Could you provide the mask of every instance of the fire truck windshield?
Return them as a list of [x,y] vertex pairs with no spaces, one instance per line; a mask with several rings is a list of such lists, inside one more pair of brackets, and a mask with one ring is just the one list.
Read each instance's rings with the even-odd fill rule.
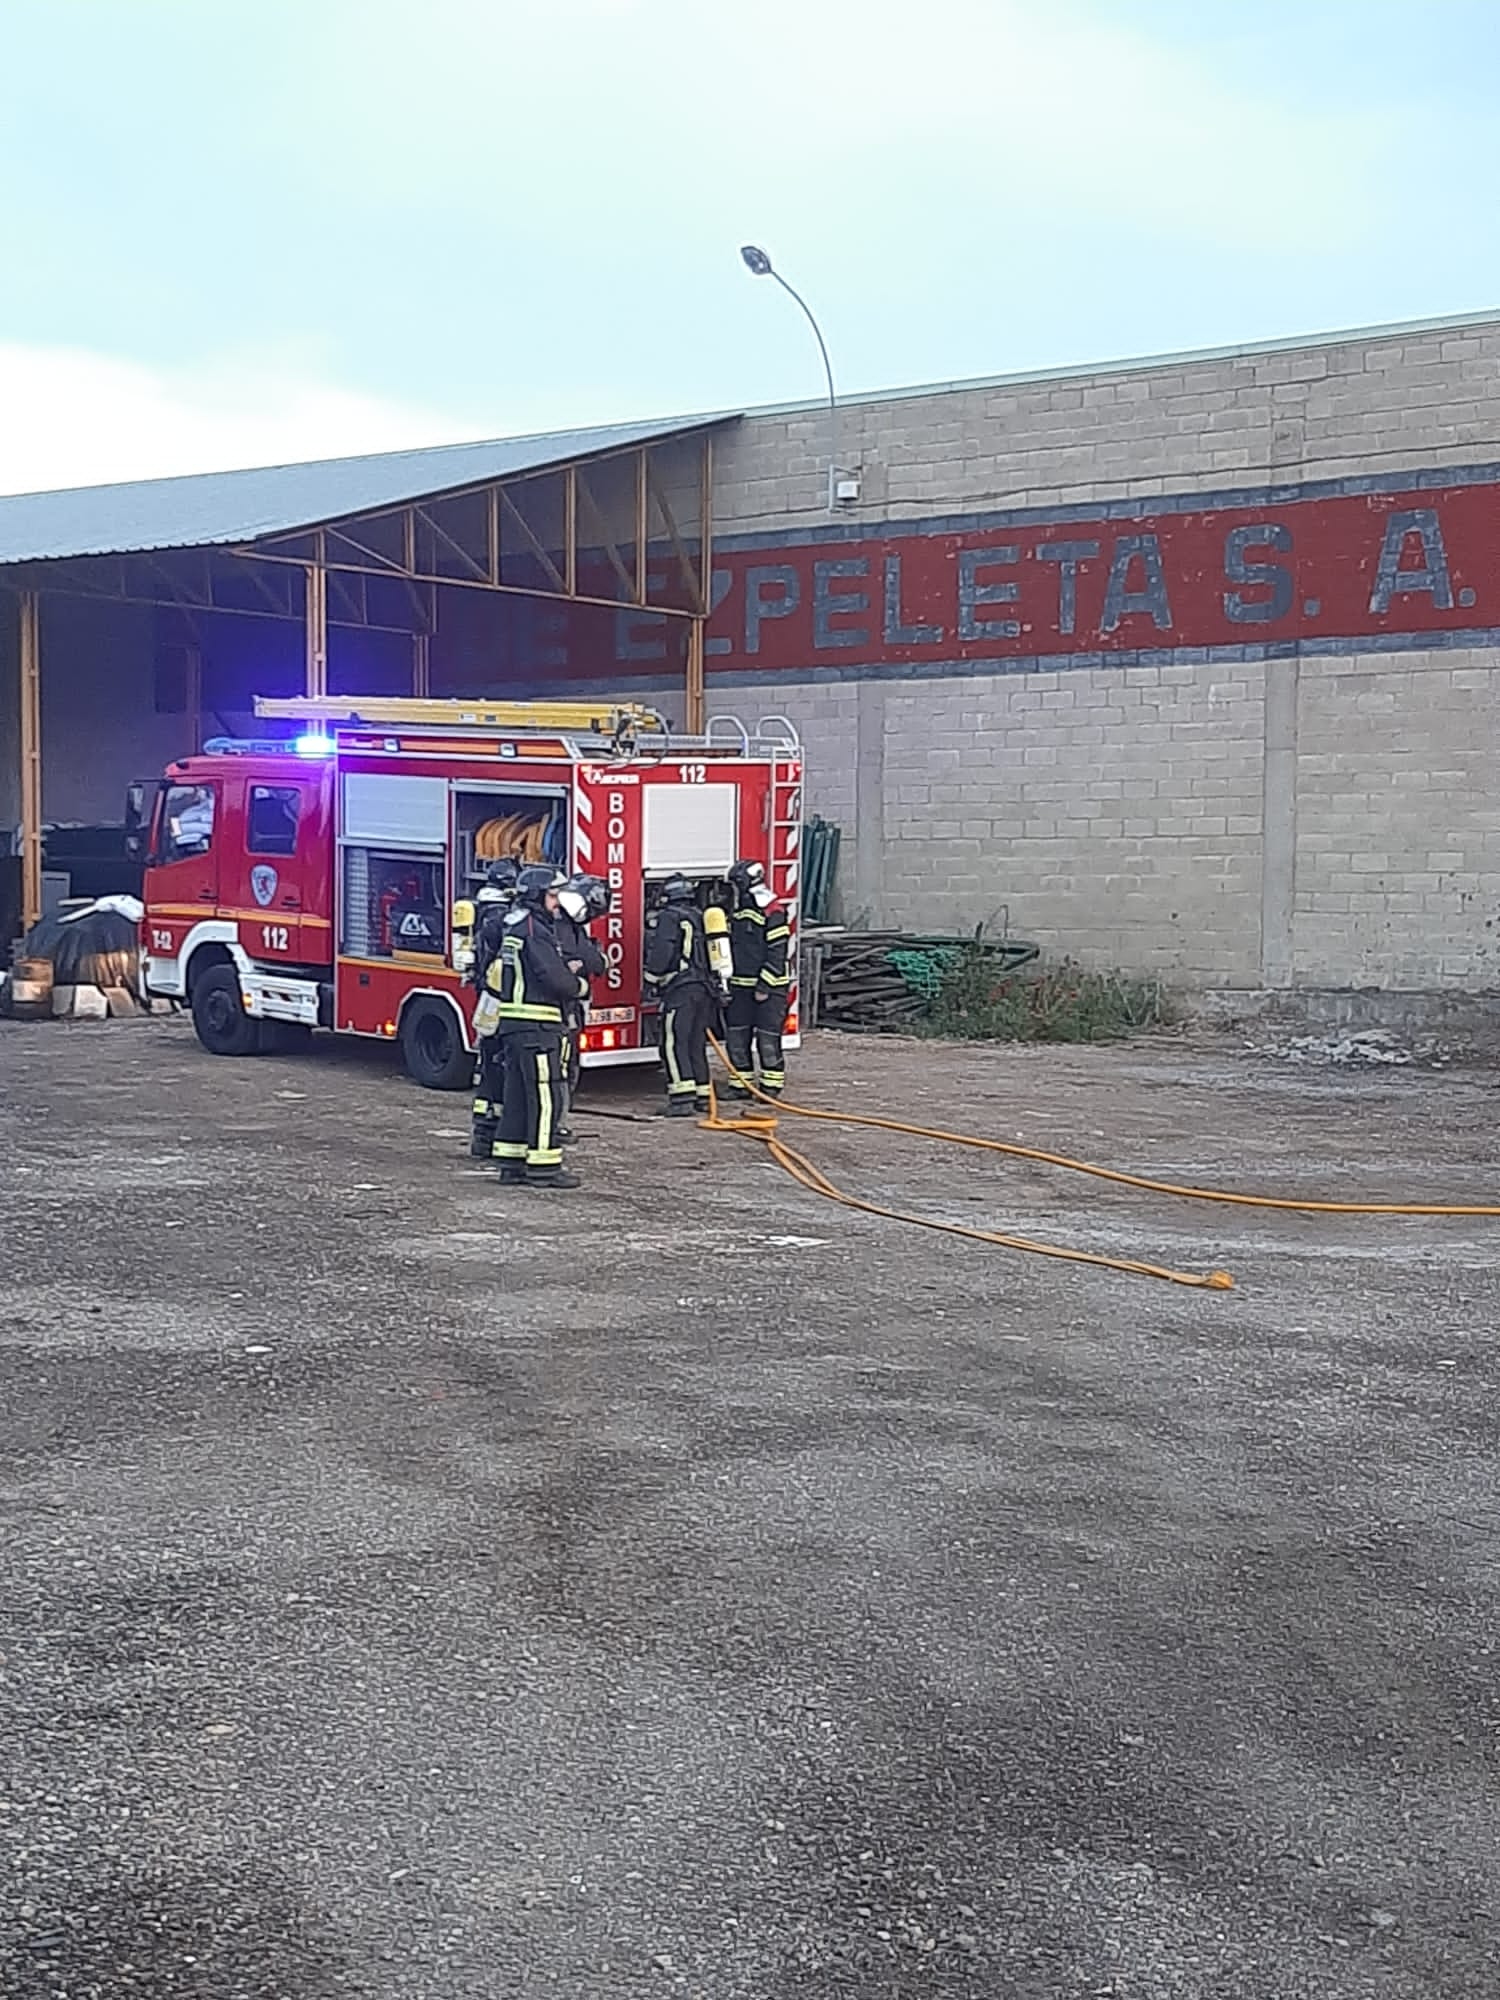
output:
[[182,785],[168,788],[162,811],[160,857],[163,862],[168,862],[204,854],[210,849],[214,825],[214,792],[210,786]]

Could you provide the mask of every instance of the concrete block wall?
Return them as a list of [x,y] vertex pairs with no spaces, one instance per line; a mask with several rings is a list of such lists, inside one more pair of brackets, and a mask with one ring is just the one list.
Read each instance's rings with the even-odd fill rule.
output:
[[[844,829],[837,914],[846,920],[927,930],[1000,925],[1092,967],[1125,966],[1191,985],[1258,985],[1260,980],[1263,668],[1243,665],[1211,679],[1184,667],[977,677],[957,683],[860,682],[791,684],[785,692],[806,746],[808,808]],[[733,690],[717,690],[715,706],[737,712]]]
[[[1336,337],[1292,347],[1269,347],[850,400],[839,411],[839,463],[862,472],[861,502],[841,517],[853,522],[938,516],[965,507],[1017,508],[1154,497],[1169,493],[1329,478],[1500,458],[1500,321],[1468,321]],[[829,423],[826,406],[752,416],[716,448],[715,521],[719,533],[775,532],[825,524]]]
[[[739,712],[785,710],[808,740],[808,805],[845,827],[839,902],[847,918],[961,929],[1006,910],[1012,929],[1093,966],[1115,965],[1200,988],[1482,990],[1496,984],[1500,931],[1500,598],[1489,583],[1500,518],[1500,322],[1460,322],[1300,345],[859,401],[841,411],[840,463],[862,470],[861,502],[831,523],[826,509],[827,410],[754,415],[718,448],[717,530],[724,563],[801,563],[803,601],[817,589],[810,562],[862,546],[870,600],[858,643],[839,647],[786,619],[764,629],[760,663],[728,600],[710,705]],[[968,531],[990,545],[1033,533],[1097,534],[1089,519],[1125,530],[1185,520],[1198,494],[1209,524],[1268,518],[1291,506],[1299,567],[1292,627],[1188,630],[1227,613],[1217,543],[1208,570],[1174,580],[1174,627],[1117,656],[1078,655],[937,659],[913,668],[880,639],[880,546],[909,550]],[[1352,607],[1364,636],[1320,635],[1309,569]],[[1437,561],[1421,525],[1391,527],[1391,510],[1432,507],[1449,537]],[[922,558],[901,556],[909,580]]]
[[1489,651],[1446,650],[1381,659],[1327,658],[1300,661],[1298,698],[1294,954],[1299,984],[1480,990],[1500,983],[1500,664]]

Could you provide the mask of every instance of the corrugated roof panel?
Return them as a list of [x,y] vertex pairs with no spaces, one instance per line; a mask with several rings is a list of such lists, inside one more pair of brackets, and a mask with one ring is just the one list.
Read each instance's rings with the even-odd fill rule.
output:
[[0,566],[71,557],[237,543],[400,504],[421,497],[688,434],[735,418],[730,414],[683,423],[640,423],[271,467],[0,497]]

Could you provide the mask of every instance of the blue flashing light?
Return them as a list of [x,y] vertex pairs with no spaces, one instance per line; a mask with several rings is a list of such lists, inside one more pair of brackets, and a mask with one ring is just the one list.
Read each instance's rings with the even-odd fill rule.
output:
[[332,739],[322,733],[309,733],[296,737],[294,747],[298,755],[309,757],[330,755],[335,747]]

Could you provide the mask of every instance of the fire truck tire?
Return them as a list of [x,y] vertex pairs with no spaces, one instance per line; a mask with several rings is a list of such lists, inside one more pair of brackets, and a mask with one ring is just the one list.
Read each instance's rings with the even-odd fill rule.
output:
[[193,982],[191,1006],[195,1030],[202,1046],[212,1054],[226,1056],[244,1056],[260,1052],[262,1045],[259,1024],[245,1014],[241,1000],[238,974],[232,965],[216,965],[207,969]]
[[400,1041],[407,1074],[420,1086],[436,1090],[461,1090],[473,1084],[474,1058],[466,1042],[455,1009],[443,1000],[419,995],[409,1002],[401,1018]]

